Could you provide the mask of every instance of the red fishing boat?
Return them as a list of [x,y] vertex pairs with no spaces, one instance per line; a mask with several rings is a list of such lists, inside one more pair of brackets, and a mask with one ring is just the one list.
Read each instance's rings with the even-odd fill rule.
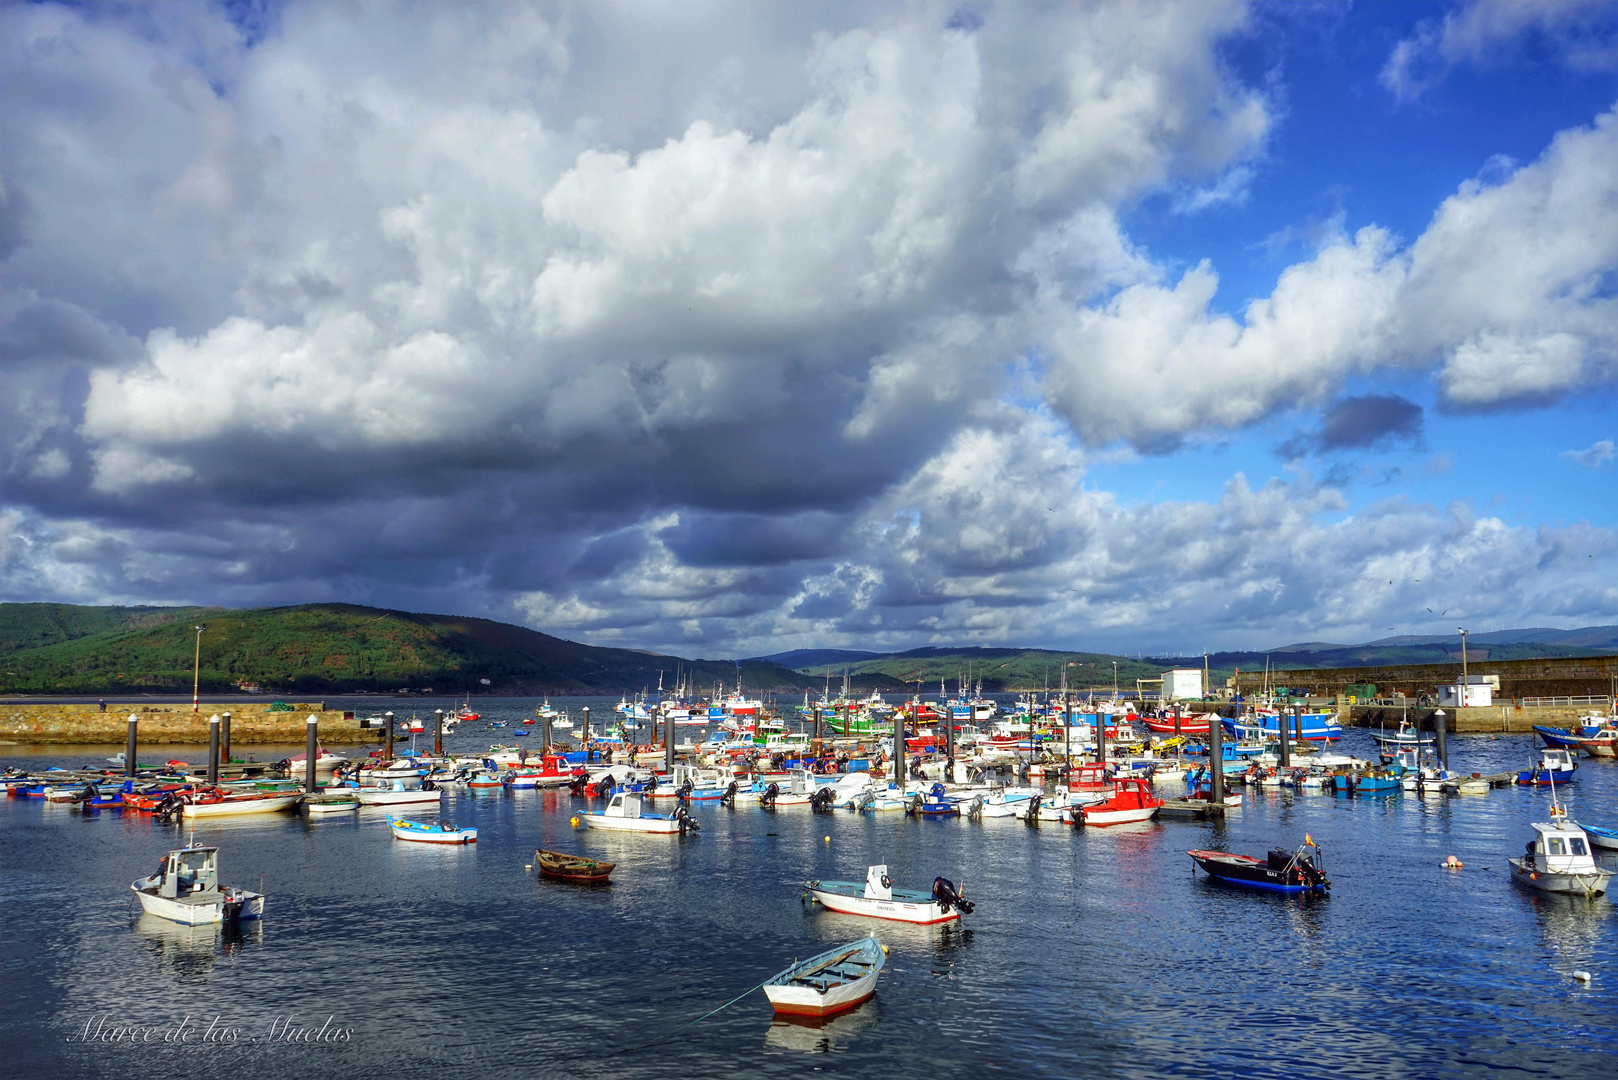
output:
[[1149,781],[1134,777],[1115,779],[1113,794],[1105,801],[1080,808],[1075,818],[1075,823],[1100,826],[1150,820],[1164,801],[1153,794]]

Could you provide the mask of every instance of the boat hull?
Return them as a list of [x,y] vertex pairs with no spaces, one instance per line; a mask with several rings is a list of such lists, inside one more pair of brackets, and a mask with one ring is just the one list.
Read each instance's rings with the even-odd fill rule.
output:
[[585,812],[579,816],[586,827],[599,830],[661,834],[677,834],[680,830],[679,821],[658,817],[631,818],[627,817],[607,817],[601,812]]
[[460,829],[446,829],[439,825],[433,825],[390,818],[389,824],[394,836],[398,839],[411,842],[455,845],[477,843],[477,832],[476,828]]
[[436,804],[441,802],[441,792],[437,790],[425,791],[415,790],[405,791],[377,790],[357,788],[354,794],[362,806],[390,806],[420,804]]
[[1248,889],[1285,894],[1322,893],[1328,891],[1325,886],[1291,879],[1285,872],[1270,868],[1266,862],[1246,856],[1214,851],[1194,850],[1187,853],[1197,865],[1213,879],[1222,883]]
[[1552,894],[1594,897],[1605,893],[1613,873],[1604,869],[1582,872],[1562,872],[1541,870],[1520,858],[1512,858],[1507,861],[1511,866],[1513,880],[1519,884],[1538,891]]
[[808,892],[828,910],[844,914],[924,925],[929,925],[961,919],[958,908],[945,912],[930,894],[904,890],[893,890],[894,899],[866,898],[862,884],[852,884],[853,893],[823,886],[848,883],[810,884]]
[[833,1016],[855,1008],[870,998],[875,992],[877,979],[885,963],[885,951],[873,936],[828,951],[787,969],[764,984],[766,995],[776,1013],[781,1015],[818,1018]]
[[209,818],[284,811],[292,807],[304,797],[300,794],[236,800],[227,799],[219,803],[183,804],[183,815],[189,818]]
[[[262,918],[264,895],[240,890],[230,890],[218,895],[218,901],[188,902],[184,899],[170,899],[142,890],[143,881],[132,882],[132,889],[138,897],[144,912],[169,921],[187,925],[201,925],[221,923],[228,921],[250,921]],[[240,903],[239,912],[233,919],[229,918],[233,905]]]
[[1159,805],[1117,810],[1093,809],[1080,809],[1079,820],[1082,824],[1090,826],[1103,826],[1136,822],[1150,820],[1158,811]]

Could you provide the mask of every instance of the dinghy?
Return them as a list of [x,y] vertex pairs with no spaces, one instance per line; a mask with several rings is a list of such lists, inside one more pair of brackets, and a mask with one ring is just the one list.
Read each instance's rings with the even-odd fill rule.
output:
[[804,886],[809,897],[835,912],[921,924],[931,924],[955,920],[973,911],[975,905],[958,894],[953,883],[942,877],[936,879],[932,892],[894,888],[884,864],[869,867],[866,882],[809,880]]
[[763,988],[777,1014],[816,1017],[829,1017],[856,1007],[874,994],[877,978],[884,965],[887,949],[873,935],[827,951],[792,966],[767,981]]
[[608,883],[610,873],[615,867],[614,863],[602,862],[582,856],[536,848],[535,863],[541,876],[579,883]]
[[397,818],[390,815],[387,820],[395,837],[402,840],[443,844],[468,844],[477,842],[477,830],[473,828],[457,828],[453,823],[442,821],[429,823]]

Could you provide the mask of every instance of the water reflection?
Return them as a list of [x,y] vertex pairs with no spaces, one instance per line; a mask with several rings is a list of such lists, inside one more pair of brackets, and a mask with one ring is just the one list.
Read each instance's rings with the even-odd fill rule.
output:
[[874,997],[853,1010],[830,1018],[788,1017],[777,1015],[766,1032],[764,1042],[766,1049],[804,1053],[827,1053],[850,1041],[860,1032],[878,1023],[882,1017],[882,1010],[878,999]]
[[261,944],[263,939],[262,924],[255,920],[245,924],[208,924],[189,926],[144,913],[132,923],[133,932],[146,942],[151,955],[158,957],[182,981],[204,981],[212,972],[217,958],[236,958],[246,950]]

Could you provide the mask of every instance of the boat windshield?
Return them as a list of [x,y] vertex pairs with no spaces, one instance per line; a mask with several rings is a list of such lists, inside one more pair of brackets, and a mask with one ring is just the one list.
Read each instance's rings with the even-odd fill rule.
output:
[[1564,844],[1562,839],[1558,837],[1550,837],[1548,841],[1549,854],[1558,856],[1566,854]]
[[1584,838],[1573,837],[1568,839],[1568,843],[1571,853],[1576,856],[1584,856],[1588,854]]

